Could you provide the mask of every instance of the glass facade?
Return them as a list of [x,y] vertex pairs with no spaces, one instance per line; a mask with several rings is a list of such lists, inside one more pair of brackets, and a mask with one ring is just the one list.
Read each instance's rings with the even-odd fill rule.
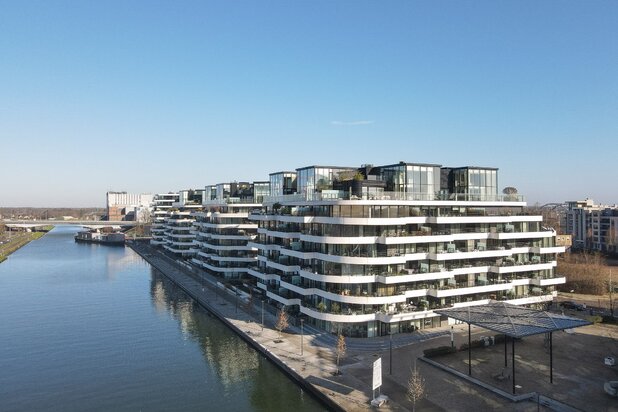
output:
[[297,176],[296,172],[279,172],[277,173],[273,173],[269,175],[270,179],[270,196],[279,196],[292,194],[296,192],[297,180]]
[[387,184],[386,190],[393,192],[423,194],[428,195],[428,199],[439,192],[440,188],[440,165],[435,165],[401,163],[396,165],[386,166],[379,167],[381,177]]
[[334,167],[310,166],[305,168],[297,169],[297,189],[299,194],[308,195],[314,193],[333,189],[333,183],[335,180],[339,180],[341,173],[345,174],[354,173],[358,170],[354,168]]
[[492,197],[498,195],[498,186],[497,169],[489,168],[475,168],[468,167],[464,168],[456,168],[451,170],[453,187],[451,189],[453,193],[465,193],[470,194],[472,199],[484,200]]
[[255,203],[262,203],[264,199],[265,196],[269,196],[270,194],[270,182],[254,182],[253,184],[254,200]]

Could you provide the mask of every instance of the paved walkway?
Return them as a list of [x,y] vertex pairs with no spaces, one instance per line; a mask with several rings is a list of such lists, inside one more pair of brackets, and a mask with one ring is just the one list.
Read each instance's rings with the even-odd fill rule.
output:
[[[170,278],[203,306],[214,312],[235,327],[243,336],[279,359],[284,366],[311,384],[345,411],[357,411],[374,409],[369,405],[373,395],[371,389],[372,371],[371,366],[377,358],[382,357],[383,384],[380,391],[392,399],[381,410],[397,411],[410,410],[412,405],[405,395],[411,367],[427,347],[450,345],[450,328],[441,328],[392,336],[392,364],[389,350],[390,342],[388,337],[364,338],[346,338],[347,352],[339,367],[343,374],[336,376],[332,374],[337,370],[335,348],[337,337],[306,324],[302,337],[299,328],[291,326],[279,338],[279,334],[274,328],[276,311],[272,307],[264,311],[264,329],[261,323],[261,301],[255,302],[252,307],[237,297],[223,290],[217,285],[218,279],[185,263],[181,264],[155,248],[139,242],[130,246],[154,267]],[[426,396],[417,403],[417,410],[428,411],[480,411],[502,409],[518,411],[537,410],[537,406],[528,404],[514,404],[482,388],[461,380],[421,362],[416,362],[417,366],[426,382]],[[467,327],[458,324],[455,328],[456,345],[467,341]],[[483,330],[473,328],[474,334],[483,334]]]

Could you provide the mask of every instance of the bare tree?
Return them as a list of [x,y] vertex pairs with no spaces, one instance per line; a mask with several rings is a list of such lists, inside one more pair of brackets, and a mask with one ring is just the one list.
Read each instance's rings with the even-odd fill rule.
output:
[[281,339],[281,332],[289,327],[289,317],[286,311],[285,312],[285,307],[282,307],[279,311],[276,324],[275,327],[277,330],[279,335],[279,339]]
[[604,261],[598,253],[590,253],[586,251],[576,254],[568,254],[558,258],[558,265],[557,272],[566,276],[566,283],[559,288],[563,291],[575,291],[578,293],[583,293],[599,295],[605,295],[607,292],[607,278],[609,266]]
[[425,380],[420,374],[417,368],[415,362],[414,367],[411,371],[411,375],[408,381],[407,386],[407,390],[406,394],[408,398],[413,404],[412,411],[415,412],[415,407],[417,402],[424,397],[425,393]]
[[337,369],[336,374],[339,375],[340,373],[339,369],[339,365],[340,359],[344,357],[346,353],[347,348],[345,340],[345,337],[340,333],[339,333],[336,347],[337,361],[336,360]]

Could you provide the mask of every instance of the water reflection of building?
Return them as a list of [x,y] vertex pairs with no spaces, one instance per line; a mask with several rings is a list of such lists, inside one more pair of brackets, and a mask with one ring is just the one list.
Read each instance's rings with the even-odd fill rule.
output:
[[172,282],[153,269],[150,289],[154,306],[158,312],[168,312],[173,318],[178,320],[180,330],[185,338],[197,341],[206,360],[215,372],[226,389],[232,389],[233,385],[247,380],[249,373],[259,368],[259,356],[257,352],[248,349],[247,344],[237,337],[215,318],[211,316]]

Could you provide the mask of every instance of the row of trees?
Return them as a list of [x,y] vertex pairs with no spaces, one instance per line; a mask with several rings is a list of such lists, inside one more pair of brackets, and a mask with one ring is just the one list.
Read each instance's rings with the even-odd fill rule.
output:
[[610,292],[610,277],[611,267],[607,265],[604,259],[597,253],[593,254],[589,253],[570,253],[560,257],[559,256],[557,272],[566,276],[566,283],[559,288],[563,291],[574,291],[578,293],[598,295],[604,295]]

